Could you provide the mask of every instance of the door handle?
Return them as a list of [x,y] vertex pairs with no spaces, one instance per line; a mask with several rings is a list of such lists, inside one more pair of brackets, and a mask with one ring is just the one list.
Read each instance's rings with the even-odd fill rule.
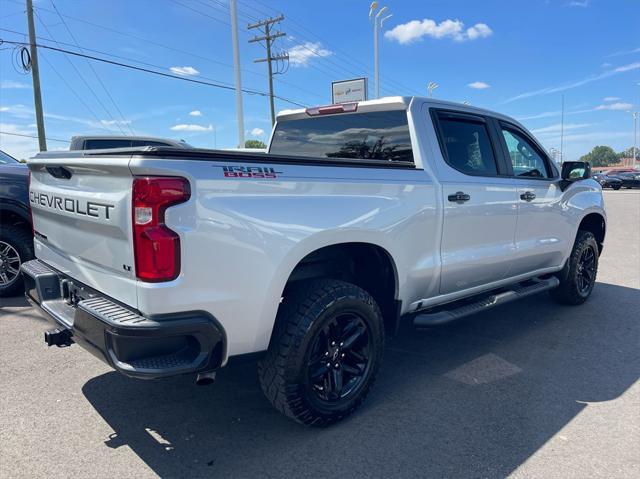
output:
[[448,200],[451,202],[462,203],[470,200],[470,195],[460,191],[459,191],[454,194],[448,195]]
[[525,201],[529,202],[535,199],[536,197],[536,196],[533,192],[529,191],[526,192],[520,195],[520,198]]

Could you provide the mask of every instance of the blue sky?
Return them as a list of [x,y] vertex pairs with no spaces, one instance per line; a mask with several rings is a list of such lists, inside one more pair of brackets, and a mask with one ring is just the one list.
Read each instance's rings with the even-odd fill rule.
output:
[[[425,95],[428,81],[440,84],[433,96],[493,109],[520,119],[549,149],[560,147],[561,95],[565,95],[564,158],[577,158],[599,143],[621,150],[633,144],[632,112],[640,109],[640,2],[636,0],[429,0],[417,1],[382,0],[392,14],[380,36],[381,94]],[[197,147],[234,147],[237,141],[234,92],[129,70],[45,50],[40,53],[41,77],[47,137],[66,140],[74,135],[131,133],[183,139]],[[34,0],[37,32],[42,43],[77,51],[76,42],[89,54],[191,78],[203,78],[233,85],[233,75],[228,0]],[[276,42],[277,50],[289,51],[291,61],[287,72],[276,76],[275,94],[306,105],[330,104],[330,81],[361,76],[372,77],[372,29],[368,19],[369,0],[326,0],[322,2],[238,0],[243,88],[267,91],[266,64],[252,61],[266,54],[260,45],[247,43],[256,32],[245,29],[248,22],[283,12],[286,18],[279,28],[288,34]],[[14,66],[16,53],[11,45],[0,45],[0,131],[35,136],[31,78]],[[263,96],[244,94],[246,137],[267,140],[270,127],[268,100]],[[22,41],[27,30],[23,0],[0,0],[0,39]],[[38,147],[35,139],[0,134],[0,148],[18,157],[29,157]],[[68,144],[50,140],[49,149],[65,149]],[[275,100],[277,110],[296,107],[282,100]]]

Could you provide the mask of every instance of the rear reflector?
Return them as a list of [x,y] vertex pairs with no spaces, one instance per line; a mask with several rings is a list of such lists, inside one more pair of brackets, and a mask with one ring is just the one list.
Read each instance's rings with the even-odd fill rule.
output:
[[357,111],[358,103],[346,103],[344,104],[339,104],[324,106],[309,108],[305,110],[306,114],[310,116],[314,116],[330,114],[344,113],[348,113]]
[[170,281],[177,278],[180,272],[180,240],[178,235],[164,224],[165,218],[165,212],[168,207],[187,201],[190,197],[190,188],[189,183],[185,178],[177,177],[135,177],[133,184],[133,193],[132,208],[136,275],[141,281],[152,282]]

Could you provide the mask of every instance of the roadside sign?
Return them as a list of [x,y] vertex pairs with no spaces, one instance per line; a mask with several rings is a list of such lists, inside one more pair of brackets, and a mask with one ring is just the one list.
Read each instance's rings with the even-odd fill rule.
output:
[[362,101],[367,100],[367,78],[358,78],[355,79],[332,82],[332,104],[336,104],[349,102]]

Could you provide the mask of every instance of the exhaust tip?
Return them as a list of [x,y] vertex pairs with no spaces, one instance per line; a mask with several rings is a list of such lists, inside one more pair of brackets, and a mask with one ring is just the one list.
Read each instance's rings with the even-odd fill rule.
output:
[[216,374],[216,372],[205,372],[203,373],[199,373],[197,376],[196,380],[196,384],[199,386],[204,386],[212,384],[215,380]]

